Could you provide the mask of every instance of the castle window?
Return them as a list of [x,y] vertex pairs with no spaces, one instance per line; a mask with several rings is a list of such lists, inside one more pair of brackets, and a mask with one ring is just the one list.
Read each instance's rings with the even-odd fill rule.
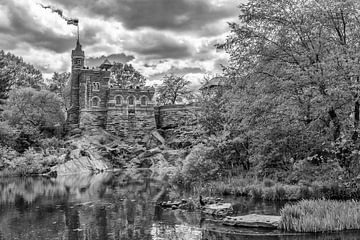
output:
[[93,97],[91,103],[92,107],[99,107],[100,103],[100,99],[97,97]]
[[74,59],[74,60],[73,64],[76,65],[81,65],[82,63],[82,59]]
[[99,82],[93,82],[92,86],[94,87],[92,87],[93,91],[99,91],[100,90],[100,86]]
[[130,105],[134,105],[134,101],[135,101],[133,96],[130,96],[128,99],[128,104]]
[[122,103],[122,101],[121,96],[116,96],[115,100],[115,104],[117,105],[121,105]]
[[141,100],[141,105],[144,106],[146,105],[146,97],[142,97]]

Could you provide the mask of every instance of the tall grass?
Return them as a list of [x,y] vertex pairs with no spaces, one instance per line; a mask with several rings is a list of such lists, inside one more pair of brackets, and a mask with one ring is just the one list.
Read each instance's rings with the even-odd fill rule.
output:
[[355,199],[360,198],[360,188],[347,188],[337,183],[325,183],[315,182],[311,184],[303,185],[291,185],[280,183],[267,179],[260,181],[256,178],[231,177],[221,180],[211,181],[193,184],[192,187],[193,192],[198,194],[214,196],[215,195],[224,195],[245,196],[250,197],[253,199],[260,199],[272,201],[278,201],[287,200],[292,201],[306,199],[335,199],[339,200],[344,199]]
[[332,231],[349,230],[360,229],[360,203],[354,200],[344,201],[327,200],[321,199],[323,200],[303,200],[293,205],[287,204],[281,211],[281,220],[279,226],[282,230],[298,232],[321,232]]

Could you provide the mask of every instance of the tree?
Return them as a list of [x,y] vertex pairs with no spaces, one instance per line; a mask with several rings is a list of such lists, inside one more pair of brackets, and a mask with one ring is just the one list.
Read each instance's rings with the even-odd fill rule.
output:
[[[201,91],[198,101],[200,105],[201,113],[199,116],[199,121],[201,125],[207,133],[209,135],[216,134],[226,129],[226,125],[229,123],[228,108],[229,104],[229,100],[226,94],[227,87],[222,85],[214,86],[209,87],[208,85],[213,78],[205,76],[202,84]],[[218,76],[217,78],[224,79]]]
[[145,77],[135,70],[131,64],[114,63],[114,64],[111,69],[111,75],[110,82],[113,84],[118,85],[123,87],[136,86],[144,86],[146,81]]
[[54,73],[50,81],[50,83],[48,87],[49,91],[56,93],[60,98],[62,103],[62,107],[66,113],[70,105],[70,73],[66,72],[60,73],[54,72]]
[[61,106],[61,101],[56,94],[45,90],[36,90],[31,88],[12,89],[9,94],[9,98],[4,108],[5,110],[3,114],[5,119],[9,122],[10,125],[24,132],[37,132],[41,133],[46,132],[50,132],[56,129],[61,129],[65,121],[64,113]]
[[233,86],[232,97],[232,116],[236,119],[230,127],[232,131],[251,138],[253,153],[257,155],[256,159],[275,159],[278,164],[285,166],[282,162],[287,159],[301,159],[322,152],[334,142],[339,141],[341,137],[352,138],[355,142],[358,140],[359,112],[360,31],[359,26],[359,2],[350,0],[252,0],[240,6],[241,13],[239,17],[240,23],[230,23],[231,33],[223,46],[230,55],[230,65],[226,70],[229,82]]
[[184,76],[177,76],[173,74],[170,74],[163,77],[163,82],[157,89],[157,102],[162,105],[166,105],[173,104],[177,103],[180,99],[191,99],[193,96],[193,91],[189,89],[190,81],[184,79]]
[[[43,81],[41,72],[31,65],[23,62],[22,58],[20,58],[10,53],[5,53],[2,49],[0,52],[0,105],[4,104],[4,102],[8,97],[8,93],[12,88],[25,87],[31,87],[39,89],[43,86]],[[1,112],[1,106],[0,109]]]

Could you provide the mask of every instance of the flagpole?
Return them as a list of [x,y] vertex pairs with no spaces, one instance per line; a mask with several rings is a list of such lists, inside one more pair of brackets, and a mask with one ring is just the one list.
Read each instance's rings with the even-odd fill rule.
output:
[[77,25],[77,39],[79,42],[79,25]]

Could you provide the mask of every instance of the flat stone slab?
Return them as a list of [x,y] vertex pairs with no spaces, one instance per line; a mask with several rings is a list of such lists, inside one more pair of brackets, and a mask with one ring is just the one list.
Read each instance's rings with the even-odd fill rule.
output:
[[277,228],[279,224],[281,217],[282,216],[262,215],[255,214],[251,214],[249,215],[230,217],[225,217],[222,221],[224,225],[236,226],[247,227],[268,228]]
[[203,212],[210,215],[220,216],[224,216],[232,213],[233,212],[233,208],[231,203],[215,203],[217,204],[213,204],[205,205],[203,211]]

